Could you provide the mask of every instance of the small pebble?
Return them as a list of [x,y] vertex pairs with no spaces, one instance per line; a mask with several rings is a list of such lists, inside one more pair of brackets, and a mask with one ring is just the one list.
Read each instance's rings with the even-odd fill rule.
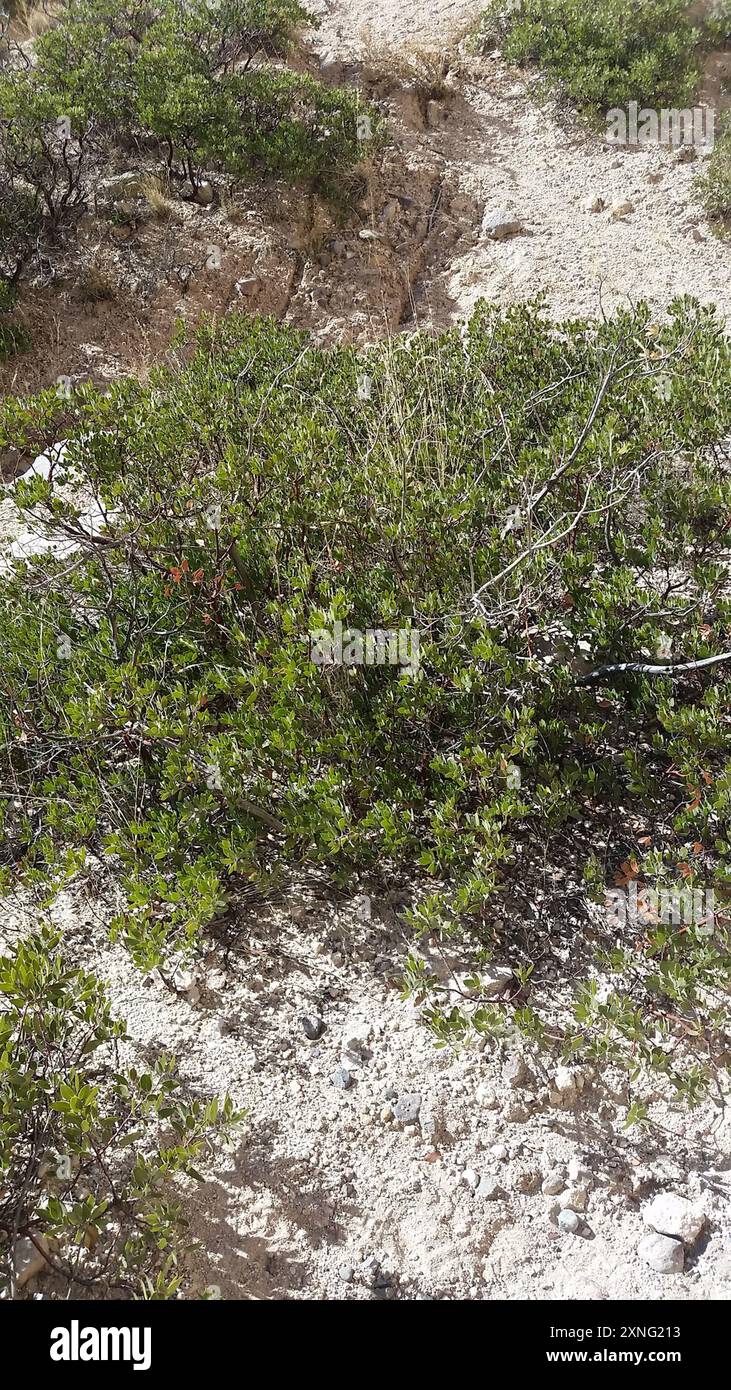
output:
[[318,1016],[309,1016],[305,1015],[300,1019],[302,1030],[309,1041],[317,1041],[323,1034],[325,1030],[325,1025],[323,1020]]
[[398,1122],[406,1124],[418,1122],[422,1099],[420,1093],[401,1093],[394,1107],[393,1115]]
[[551,1196],[556,1196],[563,1191],[566,1186],[565,1179],[559,1170],[555,1169],[550,1171],[546,1176],[542,1184],[542,1191],[544,1195]]

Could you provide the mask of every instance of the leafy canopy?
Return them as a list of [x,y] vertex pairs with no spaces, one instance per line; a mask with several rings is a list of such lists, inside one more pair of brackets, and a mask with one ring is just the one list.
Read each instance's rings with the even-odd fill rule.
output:
[[[675,660],[694,660],[725,651],[731,615],[724,558],[729,510],[729,345],[710,312],[680,301],[662,324],[644,306],[604,323],[549,323],[537,305],[501,312],[483,305],[462,332],[402,339],[360,355],[350,348],[323,354],[286,328],[238,317],[202,327],[196,345],[177,344],[178,362],[140,382],[5,404],[0,443],[31,458],[55,440],[66,440],[65,476],[20,484],[16,495],[27,517],[60,547],[4,575],[0,589],[0,781],[4,795],[3,879],[47,882],[78,871],[89,852],[105,854],[121,878],[128,904],[114,926],[144,969],[196,941],[205,925],[283,880],[294,866],[323,866],[341,884],[357,872],[419,874],[434,886],[415,912],[418,931],[467,934],[479,951],[515,949],[500,904],[570,845],[579,879],[603,861],[605,882],[632,855],[648,879],[724,886],[731,852],[731,781],[728,770],[728,666],[675,679],[621,674],[600,685],[581,683],[588,664],[649,659],[669,646]],[[630,1003],[654,1034],[682,1004],[696,1029],[722,1027],[707,989],[725,989],[729,959],[723,933],[707,941],[688,931],[626,944]],[[309,633],[339,621],[356,629],[418,629],[422,658],[416,675],[398,666],[319,666],[311,658]],[[621,1013],[577,1028],[582,1048],[624,1046],[641,1025]],[[640,846],[638,825],[660,826],[651,848]]]

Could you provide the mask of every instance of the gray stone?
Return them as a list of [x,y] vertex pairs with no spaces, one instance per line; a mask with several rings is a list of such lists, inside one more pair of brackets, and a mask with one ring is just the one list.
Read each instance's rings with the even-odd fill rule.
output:
[[195,200],[199,205],[208,206],[214,202],[215,194],[212,184],[208,181],[204,179],[197,187],[195,191]]
[[587,1194],[585,1189],[577,1187],[570,1187],[558,1197],[558,1204],[560,1208],[583,1212],[586,1208],[587,1202]]
[[354,1276],[354,1272],[352,1266],[344,1264],[339,1267],[338,1276],[341,1281],[345,1283],[351,1283]]
[[492,240],[501,241],[518,234],[523,230],[523,223],[513,215],[502,209],[487,209],[483,217],[482,228],[483,235]]
[[643,1260],[658,1273],[665,1274],[678,1274],[683,1272],[684,1264],[684,1252],[682,1243],[660,1234],[650,1234],[643,1238],[638,1247],[638,1253]]
[[406,1124],[418,1123],[422,1099],[420,1093],[401,1093],[394,1106],[394,1117],[396,1121]]
[[374,1287],[377,1286],[377,1282],[381,1276],[381,1268],[380,1261],[373,1255],[364,1259],[361,1265],[361,1272],[365,1281]]
[[352,1084],[352,1078],[349,1071],[340,1065],[336,1070],[333,1076],[333,1084],[340,1089],[348,1089]]
[[427,103],[426,112],[426,117],[427,125],[431,128],[438,128],[442,126],[445,116],[444,107],[437,101],[431,100]]
[[557,1224],[562,1231],[570,1233],[577,1233],[581,1225],[581,1220],[578,1214],[574,1211],[567,1208],[559,1212],[557,1219]]
[[301,1017],[301,1026],[306,1038],[311,1041],[316,1041],[322,1036],[325,1031],[325,1025],[323,1020],[318,1016],[308,1016],[306,1015]]
[[513,1053],[508,1058],[502,1070],[502,1078],[504,1083],[511,1088],[516,1088],[527,1083],[529,1079],[529,1073],[524,1059],[520,1053]]
[[542,1191],[545,1196],[555,1196],[564,1191],[566,1184],[565,1180],[560,1170],[554,1169],[547,1174],[542,1185]]

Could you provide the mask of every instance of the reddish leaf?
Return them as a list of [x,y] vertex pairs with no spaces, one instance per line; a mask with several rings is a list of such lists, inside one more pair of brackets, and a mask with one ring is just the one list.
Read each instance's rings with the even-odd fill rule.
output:
[[633,858],[628,861],[624,861],[621,865],[614,879],[615,884],[622,886],[639,879],[639,869],[636,860]]

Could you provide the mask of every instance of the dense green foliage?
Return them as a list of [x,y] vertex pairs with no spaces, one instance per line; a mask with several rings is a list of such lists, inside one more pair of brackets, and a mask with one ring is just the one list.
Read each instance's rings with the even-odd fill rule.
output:
[[690,19],[687,0],[597,0],[589,5],[585,0],[492,0],[481,21],[480,36],[486,42],[499,41],[508,61],[538,65],[576,105],[594,112],[625,106],[630,100],[653,107],[682,107],[691,100],[698,80],[703,51],[727,40],[731,31],[731,12],[725,0],[714,17],[707,19],[701,28]]
[[24,329],[13,318],[13,312],[16,301],[16,294],[13,286],[6,281],[0,278],[0,361],[13,355],[28,346],[28,336]]
[[230,1134],[238,1121],[229,1100],[204,1102],[185,1098],[171,1058],[162,1057],[148,1073],[120,1064],[119,1049],[126,1036],[124,1025],[112,1017],[104,989],[93,976],[66,964],[58,935],[42,928],[0,958],[0,1287],[15,1293],[14,1253],[22,1240],[31,1240],[49,1253],[50,1266],[60,1282],[57,1296],[79,1297],[86,1285],[94,1285],[99,1296],[171,1297],[180,1286],[183,1272],[177,1265],[186,1226],[174,1181],[179,1174],[197,1175],[193,1164],[205,1155],[212,1140]]
[[[7,404],[0,422],[0,447],[20,449],[27,460],[57,439],[68,440],[65,492],[41,477],[17,487],[20,504],[79,555],[43,556],[5,577],[0,588],[0,785],[4,793],[4,882],[74,874],[90,849],[110,857],[128,898],[115,927],[143,968],[195,940],[208,921],[236,911],[243,892],[265,891],[295,864],[326,866],[338,883],[358,872],[419,873],[436,888],[415,913],[416,928],[439,936],[455,932],[520,961],[499,917],[503,896],[570,850],[594,886],[636,856],[637,878],[724,887],[731,859],[727,665],[670,679],[617,674],[600,686],[580,683],[585,664],[636,659],[669,647],[675,660],[701,658],[724,649],[731,617],[723,556],[731,507],[727,438],[731,425],[731,353],[710,312],[679,303],[662,325],[644,307],[606,323],[550,325],[535,306],[501,313],[483,306],[462,333],[402,340],[359,357],[352,349],[322,355],[290,331],[236,317],[203,329],[196,347],[149,381]],[[610,939],[618,982],[614,1004],[579,1001],[580,1017],[564,1043],[608,1056],[631,1047],[636,1062],[666,1067],[692,1092],[699,1084],[672,1032],[677,1014],[700,1053],[721,1051],[730,953],[721,927],[712,938],[658,927],[647,941]],[[338,620],[357,628],[416,628],[421,640],[421,667],[316,665],[307,635]],[[458,1035],[464,1020],[444,1018],[435,995],[434,1027]],[[107,514],[107,530],[98,535],[87,519],[94,498]],[[542,1031],[537,1013],[525,1007],[513,1019],[530,1032]],[[480,1014],[481,1026],[495,1026],[500,1008]],[[638,824],[652,827],[650,847],[640,845]],[[433,984],[414,966],[419,992]]]
[[702,202],[710,218],[717,224],[720,231],[727,233],[731,228],[731,127],[727,127],[716,142],[708,162],[707,170],[698,181]]
[[35,42],[35,64],[11,60],[0,77],[0,273],[14,274],[13,260],[22,262],[43,219],[55,228],[75,219],[89,204],[112,147],[124,147],[133,164],[151,156],[165,160],[171,177],[197,189],[205,172],[220,170],[238,180],[269,176],[311,181],[325,191],[337,190],[339,177],[358,162],[363,152],[358,126],[359,100],[355,92],[332,88],[267,60],[286,51],[295,27],[312,21],[296,0],[194,0],[183,6],[176,0],[75,0]]

